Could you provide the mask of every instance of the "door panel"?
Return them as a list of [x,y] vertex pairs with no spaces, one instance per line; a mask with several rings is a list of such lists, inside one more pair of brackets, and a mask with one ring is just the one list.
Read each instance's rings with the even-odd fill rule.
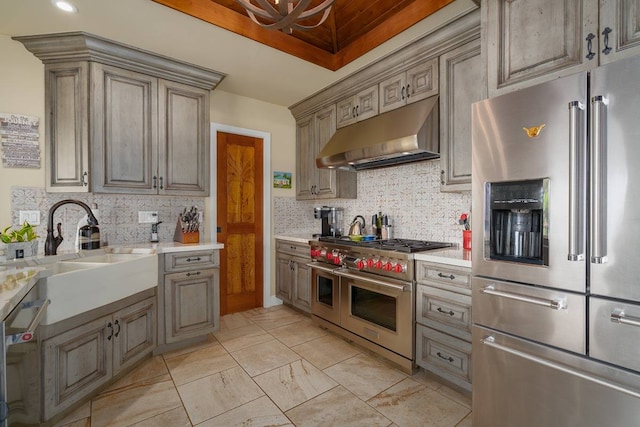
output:
[[605,225],[603,238],[605,262],[600,264],[591,263],[591,293],[636,301],[640,301],[640,265],[637,260],[638,238],[640,234],[640,210],[638,205],[640,198],[640,169],[637,165],[637,161],[640,157],[640,129],[637,124],[640,105],[640,81],[636,78],[640,63],[640,58],[631,58],[603,66],[593,71],[591,76],[592,96],[604,96],[608,103],[604,108],[606,136],[602,140],[602,174],[604,182],[600,197],[594,201],[606,203],[603,221]]
[[[472,105],[473,221],[476,229],[473,235],[473,274],[489,277],[495,277],[520,282],[584,292],[586,280],[586,260],[569,261],[570,136],[570,102],[579,101],[585,109],[576,112],[577,144],[586,152],[586,74],[581,73],[562,80],[557,80],[478,103]],[[544,234],[548,235],[548,267],[504,261],[489,260],[489,240],[490,213],[485,210],[488,205],[486,183],[533,180],[549,178],[548,196],[542,201],[548,208],[548,214],[543,220]],[[576,220],[583,223],[586,209],[584,192],[578,184],[576,192],[582,195]],[[545,125],[536,136],[529,136],[525,129]],[[586,159],[584,155],[578,159],[583,170]],[[580,228],[579,233],[584,241],[585,231]],[[579,176],[585,181],[584,169]],[[586,258],[586,247],[581,252]]]
[[221,273],[221,314],[231,313],[262,306],[263,302],[263,213],[262,209],[263,195],[263,139],[218,132],[217,141],[217,216],[219,230],[218,241],[225,245],[225,250],[221,251],[220,269]]

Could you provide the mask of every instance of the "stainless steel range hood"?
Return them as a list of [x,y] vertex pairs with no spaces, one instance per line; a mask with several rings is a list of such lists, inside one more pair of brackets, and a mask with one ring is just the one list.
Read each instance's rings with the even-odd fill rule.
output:
[[434,96],[337,130],[316,158],[316,163],[319,168],[339,168],[355,170],[371,169],[430,159],[439,158],[439,133],[438,96]]

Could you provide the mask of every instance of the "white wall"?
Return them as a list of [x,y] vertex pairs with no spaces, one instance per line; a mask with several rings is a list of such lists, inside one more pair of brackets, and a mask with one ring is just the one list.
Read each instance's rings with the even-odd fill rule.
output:
[[11,186],[15,185],[35,187],[44,187],[45,168],[44,164],[44,67],[40,60],[27,51],[21,43],[14,41],[8,36],[0,35],[0,112],[40,117],[40,137],[41,169],[11,168],[4,167],[0,162],[0,230],[11,224]]

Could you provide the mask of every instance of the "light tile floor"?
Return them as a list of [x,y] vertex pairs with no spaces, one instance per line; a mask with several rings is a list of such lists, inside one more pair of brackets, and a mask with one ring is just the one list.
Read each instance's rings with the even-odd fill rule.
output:
[[153,357],[108,389],[66,417],[58,426],[72,427],[137,426],[169,427],[192,426],[401,426],[431,426],[456,427],[471,426],[471,403],[469,398],[439,383],[422,371],[412,376],[403,373],[382,359],[314,325],[308,317],[285,306],[261,308],[222,317],[220,331],[214,334],[203,344]]

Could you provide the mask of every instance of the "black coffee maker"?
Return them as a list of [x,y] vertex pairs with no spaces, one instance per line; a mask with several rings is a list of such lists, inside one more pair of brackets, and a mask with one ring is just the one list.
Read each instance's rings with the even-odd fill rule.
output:
[[314,218],[320,219],[322,224],[321,233],[312,235],[315,237],[325,237],[329,236],[334,237],[338,237],[342,235],[343,213],[343,209],[334,207],[323,206],[314,208]]

